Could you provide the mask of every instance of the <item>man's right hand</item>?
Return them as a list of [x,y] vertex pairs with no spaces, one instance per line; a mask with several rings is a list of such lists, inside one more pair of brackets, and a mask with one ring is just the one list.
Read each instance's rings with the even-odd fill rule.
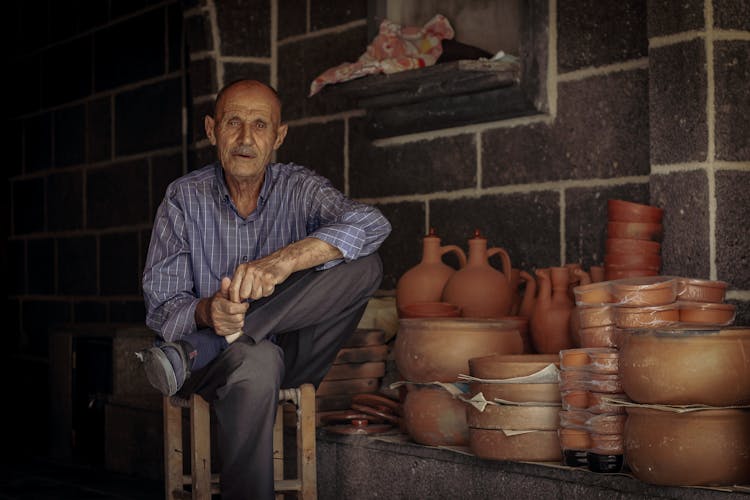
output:
[[227,336],[236,333],[241,330],[244,324],[245,316],[249,307],[249,302],[243,302],[238,303],[230,300],[229,289],[231,281],[230,277],[223,277],[221,284],[221,288],[212,297],[201,300],[196,310],[196,321],[199,326],[207,326],[213,328],[218,335]]

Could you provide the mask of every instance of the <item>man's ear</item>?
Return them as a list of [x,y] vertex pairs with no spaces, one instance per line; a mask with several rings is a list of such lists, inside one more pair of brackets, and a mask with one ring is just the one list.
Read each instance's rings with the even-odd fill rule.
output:
[[215,122],[212,116],[206,115],[204,119],[204,127],[207,137],[212,145],[216,145],[216,140],[214,132]]
[[283,143],[288,131],[288,124],[283,124],[278,127],[277,133],[277,137],[274,146],[274,150],[278,150]]

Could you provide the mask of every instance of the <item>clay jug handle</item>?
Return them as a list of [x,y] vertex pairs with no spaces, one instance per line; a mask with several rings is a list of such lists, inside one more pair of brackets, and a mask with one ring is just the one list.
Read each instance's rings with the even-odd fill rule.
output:
[[463,250],[459,247],[455,245],[446,245],[440,247],[440,254],[441,256],[447,253],[452,252],[458,257],[460,269],[461,268],[465,267],[467,261],[466,256]]
[[511,265],[511,261],[509,255],[505,249],[500,247],[494,247],[487,250],[487,255],[488,259],[496,254],[500,254],[502,262],[503,268],[503,272],[506,277],[507,282],[510,284],[512,280],[511,272],[512,268]]
[[581,269],[573,269],[572,272],[575,276],[579,278],[579,286],[586,285],[591,283],[591,277],[589,273]]

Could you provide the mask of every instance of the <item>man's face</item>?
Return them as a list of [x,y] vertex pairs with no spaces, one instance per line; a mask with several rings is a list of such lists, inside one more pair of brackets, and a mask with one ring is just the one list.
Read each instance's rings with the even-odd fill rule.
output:
[[258,83],[248,82],[241,82],[227,89],[217,104],[215,117],[206,116],[205,129],[211,144],[217,146],[219,159],[227,176],[240,180],[254,180],[264,172],[265,166],[269,163],[274,150],[280,147],[286,135],[287,125],[280,125],[280,104],[271,90]]

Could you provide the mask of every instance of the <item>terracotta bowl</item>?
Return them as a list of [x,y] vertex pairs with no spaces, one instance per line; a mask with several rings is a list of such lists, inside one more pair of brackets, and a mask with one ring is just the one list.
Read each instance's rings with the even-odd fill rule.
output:
[[624,439],[623,434],[601,434],[591,433],[591,448],[588,450],[592,453],[604,455],[622,455],[624,452]]
[[399,318],[425,318],[448,317],[459,317],[461,310],[458,306],[445,302],[420,302],[407,305],[399,308]]
[[521,461],[548,462],[561,462],[562,456],[557,430],[537,431],[508,436],[501,430],[471,428],[469,432],[469,447],[474,454],[482,459]]
[[682,278],[683,287],[678,296],[678,300],[701,302],[722,303],[725,299],[726,291],[728,287],[728,283],[720,281],[698,279]]
[[668,304],[672,303],[676,300],[678,293],[682,290],[682,286],[678,279],[664,276],[655,276],[653,277],[643,277],[617,280],[612,283],[612,293],[614,300],[617,305],[634,306],[655,306]]
[[562,450],[586,450],[590,448],[591,444],[590,434],[586,429],[562,428],[558,431],[560,446]]
[[556,430],[559,425],[559,406],[523,406],[501,405],[487,405],[483,411],[479,411],[475,406],[466,404],[467,421],[470,428],[521,430]]
[[618,374],[619,356],[619,350],[612,348],[592,348],[588,349],[590,361],[588,369],[593,373],[610,374]]
[[675,405],[701,404],[715,406],[750,404],[750,327],[729,327],[722,329],[708,328],[704,329],[634,330],[628,332],[620,346],[619,373],[624,391],[634,402]]
[[615,329],[614,325],[608,325],[604,326],[589,328],[583,328],[579,330],[579,335],[582,348],[592,348],[613,347],[617,347]]
[[614,394],[623,392],[622,382],[620,376],[616,374],[609,374],[591,373],[588,382],[588,389],[590,392],[605,393],[609,393]]
[[628,417],[624,432],[625,457],[633,475],[640,480],[651,484],[681,486],[713,486],[746,484],[750,482],[750,411],[737,409],[694,411],[679,413],[648,408],[627,408]]
[[579,322],[579,326],[582,328],[586,328],[601,327],[614,324],[615,322],[614,307],[610,305],[604,306],[577,306],[574,312],[578,314]]
[[564,369],[559,372],[559,387],[560,391],[566,391],[587,390],[590,373],[586,369],[580,368],[574,369]]
[[588,390],[572,390],[570,391],[561,391],[562,407],[565,410],[586,410],[588,407]]
[[599,305],[613,302],[610,284],[607,282],[598,282],[585,285],[576,286],[573,290],[576,304],[581,306],[592,305]]
[[607,205],[608,213],[607,218],[611,221],[640,222],[661,223],[663,215],[663,209],[658,207],[623,200],[613,199],[609,199]]
[[586,423],[594,414],[585,410],[561,410],[559,413],[560,428],[573,428],[583,430],[586,428]]
[[625,414],[625,407],[611,403],[611,400],[624,401],[629,401],[629,399],[625,393],[604,393],[592,391],[588,391],[588,404],[587,411],[594,414]]
[[417,443],[432,446],[463,446],[468,444],[468,426],[466,418],[466,403],[453,397],[449,392],[440,387],[409,385],[403,405],[403,418],[406,429],[410,437]]
[[515,402],[557,403],[561,402],[560,388],[558,383],[470,383],[470,392],[473,396],[481,391],[486,400],[491,401],[498,399]]
[[605,253],[620,253],[657,255],[660,254],[661,243],[654,241],[625,238],[609,238],[605,240]]
[[517,354],[515,355],[499,355],[485,356],[469,359],[469,365],[470,375],[478,378],[487,379],[507,379],[531,375],[540,371],[550,364],[554,364],[559,367],[560,359],[558,355],[548,354]]
[[[585,424],[588,431],[593,435],[619,434],[622,435],[624,428],[626,418],[627,418],[625,414],[614,415],[604,414],[592,415]],[[619,453],[623,453],[621,449]]]
[[638,222],[607,222],[607,237],[621,239],[637,239],[655,241],[661,241],[663,231],[663,227],[660,223]]
[[620,253],[607,253],[604,258],[605,267],[611,270],[653,270],[658,271],[661,267],[661,256],[658,254]]
[[685,323],[702,324],[724,326],[731,325],[735,319],[736,307],[734,304],[698,302],[679,301],[680,321]]
[[654,270],[646,269],[632,269],[628,270],[620,269],[613,269],[605,268],[605,277],[607,281],[641,277],[651,277],[656,276],[660,273]]
[[399,327],[394,346],[394,356],[398,371],[405,379],[414,382],[455,382],[460,374],[469,374],[469,359],[492,354],[522,354],[524,347],[523,339],[515,322],[484,319],[454,318],[401,318],[399,322]]
[[579,348],[569,349],[560,351],[559,355],[560,359],[560,367],[567,370],[568,369],[583,368],[587,367],[590,362],[590,359],[588,354],[588,350]]

